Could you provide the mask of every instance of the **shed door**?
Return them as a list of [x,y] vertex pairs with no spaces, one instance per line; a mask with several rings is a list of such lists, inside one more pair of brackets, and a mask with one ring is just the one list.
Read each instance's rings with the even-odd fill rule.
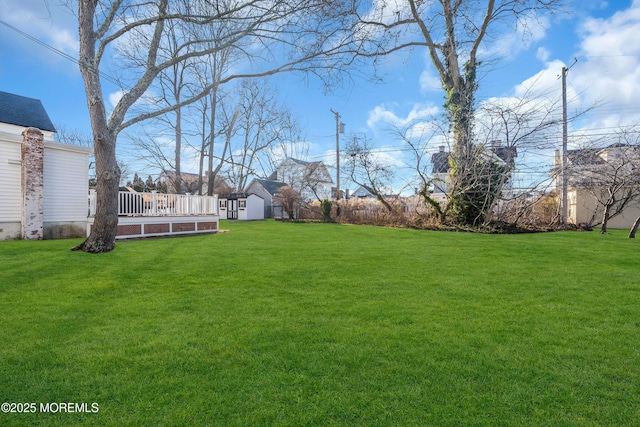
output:
[[238,215],[237,204],[237,200],[231,199],[229,201],[228,199],[227,214],[227,219],[237,219]]

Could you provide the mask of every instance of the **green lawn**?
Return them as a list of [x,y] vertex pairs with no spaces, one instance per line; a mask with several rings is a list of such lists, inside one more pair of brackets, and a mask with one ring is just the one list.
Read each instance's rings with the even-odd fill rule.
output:
[[[625,230],[608,234],[569,232],[522,235],[484,235],[323,224],[285,224],[270,221],[253,223],[223,222],[229,233],[195,237],[120,242],[112,253],[93,255],[69,251],[78,241],[0,242],[0,401],[38,404],[38,413],[0,413],[0,425],[193,426],[469,426],[630,426],[640,424],[640,241],[627,239]],[[98,403],[98,413],[39,413],[40,403]]]

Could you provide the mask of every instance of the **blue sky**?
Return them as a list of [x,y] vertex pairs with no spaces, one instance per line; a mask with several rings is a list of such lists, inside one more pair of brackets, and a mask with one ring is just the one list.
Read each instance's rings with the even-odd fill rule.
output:
[[[572,124],[572,132],[608,132],[622,125],[640,123],[640,0],[614,1],[586,0],[572,3],[572,13],[544,19],[533,27],[525,44],[518,32],[507,32],[485,47],[487,56],[501,59],[482,70],[477,101],[481,103],[489,99],[517,97],[529,83],[535,82],[534,89],[548,97],[561,97],[561,83],[558,77],[563,66],[569,66],[577,59],[568,76],[569,111],[574,111],[597,103],[597,107],[577,123]],[[329,165],[335,160],[335,119],[330,109],[340,112],[347,129],[342,139],[365,134],[380,148],[380,157],[402,169],[402,151],[393,151],[403,145],[388,132],[389,127],[406,125],[411,118],[427,118],[441,110],[443,95],[432,67],[425,53],[416,50],[412,56],[402,53],[388,59],[384,67],[386,83],[377,85],[363,79],[325,95],[319,82],[294,76],[278,76],[275,80],[280,96],[296,114],[310,147],[308,160],[326,160]],[[76,64],[0,22],[0,90],[42,100],[54,124],[89,132],[90,128],[82,80]],[[72,57],[77,57],[77,25],[72,14],[54,0],[3,0],[0,4],[0,20]],[[104,82],[105,98],[118,89],[110,83]],[[127,149],[120,140],[121,153]]]

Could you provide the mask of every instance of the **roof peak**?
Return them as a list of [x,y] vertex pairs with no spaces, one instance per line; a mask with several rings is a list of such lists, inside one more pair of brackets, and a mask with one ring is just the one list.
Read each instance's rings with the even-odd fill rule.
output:
[[57,132],[40,100],[6,92],[0,91],[0,122],[23,127],[34,127],[44,131]]

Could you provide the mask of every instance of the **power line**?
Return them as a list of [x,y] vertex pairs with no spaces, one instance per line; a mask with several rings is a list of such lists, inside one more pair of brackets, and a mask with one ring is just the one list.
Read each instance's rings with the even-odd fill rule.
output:
[[[77,65],[81,65],[79,59],[74,57],[59,49],[54,47],[39,39],[13,26],[5,21],[0,19],[0,23],[10,29],[35,43],[72,62]],[[122,88],[124,86],[118,80],[104,73],[99,70],[92,70],[98,73],[101,77]]]

